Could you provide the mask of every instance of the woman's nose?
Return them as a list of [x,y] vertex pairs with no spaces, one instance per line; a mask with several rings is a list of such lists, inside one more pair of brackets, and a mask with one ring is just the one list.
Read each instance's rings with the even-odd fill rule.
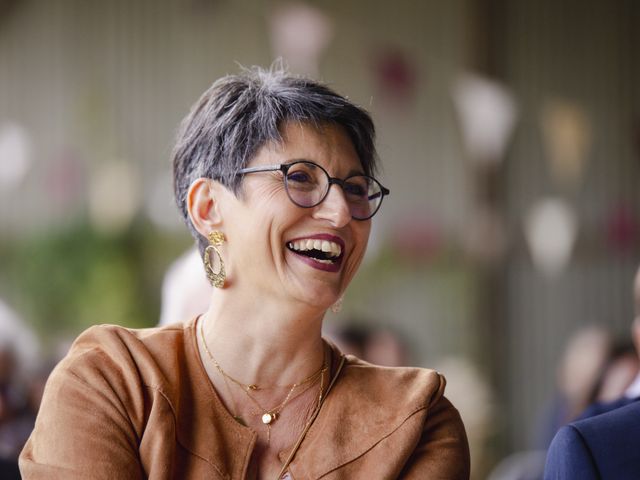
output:
[[336,227],[341,227],[347,224],[351,219],[351,215],[349,205],[346,199],[343,191],[339,184],[331,184],[326,197],[316,208],[314,212],[314,217],[328,220]]

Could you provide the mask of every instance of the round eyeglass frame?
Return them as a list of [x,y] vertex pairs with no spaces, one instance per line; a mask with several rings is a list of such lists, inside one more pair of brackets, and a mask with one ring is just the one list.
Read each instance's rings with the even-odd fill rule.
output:
[[[390,190],[383,186],[378,180],[371,176],[363,174],[355,174],[342,179],[335,177],[331,177],[329,173],[321,166],[314,162],[307,160],[298,160],[287,163],[243,168],[236,173],[240,175],[263,172],[280,171],[283,173],[283,181],[290,201],[300,208],[313,208],[320,204],[326,199],[332,184],[340,186],[344,193],[346,183],[350,178],[357,177],[364,177],[378,185],[381,191],[375,195],[381,197],[375,209],[367,216],[362,218],[356,217],[351,213],[351,217],[355,220],[360,221],[366,221],[373,217],[381,207],[384,197],[390,195]],[[311,205],[302,205],[293,199],[289,190],[287,176],[288,171],[291,167],[301,163],[310,164],[319,169],[325,174],[328,180],[326,190],[317,202]],[[370,197],[370,201],[376,197]]]

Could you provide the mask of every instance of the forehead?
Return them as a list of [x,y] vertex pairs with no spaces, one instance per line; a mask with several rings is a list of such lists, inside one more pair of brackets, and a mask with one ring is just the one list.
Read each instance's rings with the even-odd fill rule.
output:
[[282,141],[270,143],[262,148],[251,163],[256,165],[274,163],[285,163],[296,160],[310,160],[322,166],[334,175],[346,175],[352,173],[362,173],[363,169],[359,158],[352,141],[344,128],[336,124],[313,125],[296,122],[287,122],[281,128]]

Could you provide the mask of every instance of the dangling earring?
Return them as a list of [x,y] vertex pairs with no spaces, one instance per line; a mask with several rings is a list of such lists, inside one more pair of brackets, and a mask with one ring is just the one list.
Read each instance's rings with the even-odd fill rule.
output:
[[331,311],[335,314],[340,313],[342,309],[344,296],[340,296],[338,300],[331,306]]
[[[219,231],[213,231],[208,234],[209,244],[205,249],[203,262],[204,262],[205,271],[211,285],[217,288],[223,288],[226,278],[226,274],[222,257],[218,248],[220,246],[224,243],[225,237],[223,233]],[[211,257],[212,252],[216,254],[219,264],[219,268],[217,272],[214,269]]]

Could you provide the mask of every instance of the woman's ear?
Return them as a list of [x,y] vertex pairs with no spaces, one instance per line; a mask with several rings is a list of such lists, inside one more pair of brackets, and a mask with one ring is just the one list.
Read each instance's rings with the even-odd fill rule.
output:
[[222,218],[216,193],[223,187],[216,181],[206,178],[197,178],[190,186],[187,195],[187,209],[190,220],[198,232],[206,238],[210,232],[219,228],[222,223]]

